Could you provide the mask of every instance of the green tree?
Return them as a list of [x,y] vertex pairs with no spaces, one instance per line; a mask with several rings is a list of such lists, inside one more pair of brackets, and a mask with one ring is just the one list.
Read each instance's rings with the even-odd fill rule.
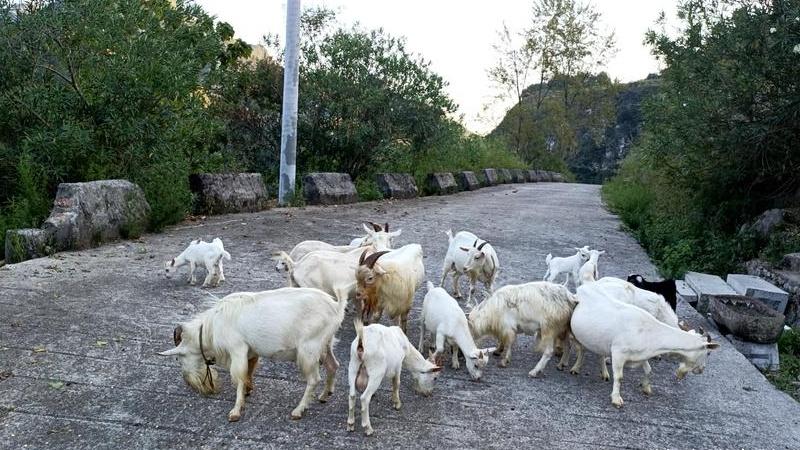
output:
[[195,4],[179,2],[175,8],[166,0],[121,0],[112,2],[93,0],[27,2],[21,8],[16,1],[1,0],[0,5],[0,103],[0,165],[0,231],[11,226],[39,225],[58,183],[121,177],[141,184],[153,209],[152,224],[155,228],[183,217],[191,203],[187,175],[192,171],[213,168],[223,159],[212,147],[214,134],[220,131],[222,122],[207,112],[211,83],[227,62],[247,53],[240,41],[232,40],[232,31],[227,24],[217,24]]

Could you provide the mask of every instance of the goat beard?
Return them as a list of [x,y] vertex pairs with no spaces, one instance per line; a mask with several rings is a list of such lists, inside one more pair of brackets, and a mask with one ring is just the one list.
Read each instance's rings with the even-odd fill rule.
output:
[[203,368],[197,371],[184,371],[183,374],[184,379],[188,385],[201,394],[205,396],[217,394],[220,386],[218,374],[214,368],[210,368],[210,380],[206,375],[206,369],[204,365]]

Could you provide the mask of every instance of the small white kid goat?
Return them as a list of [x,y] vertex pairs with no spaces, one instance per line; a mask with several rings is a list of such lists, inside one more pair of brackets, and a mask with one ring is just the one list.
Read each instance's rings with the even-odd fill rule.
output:
[[[498,289],[487,299],[475,307],[469,314],[469,325],[473,336],[477,339],[489,335],[498,340],[499,347],[503,349],[503,355],[499,365],[505,368],[510,361],[511,349],[519,332],[534,336],[538,335],[537,350],[542,352],[542,356],[534,368],[528,375],[537,378],[553,355],[556,342],[561,341],[565,346],[559,366],[559,370],[566,366],[569,356],[568,344],[570,335],[569,324],[571,315],[576,302],[575,297],[565,286],[546,282],[533,282],[519,285],[508,285]],[[577,345],[577,350],[580,359],[583,350]]]
[[580,268],[589,258],[589,247],[585,246],[581,248],[575,248],[577,254],[567,257],[553,257],[551,253],[546,256],[546,263],[548,267],[543,279],[544,281],[553,282],[561,273],[565,274],[564,286],[568,285],[571,276],[574,283],[578,284],[578,277]]
[[213,286],[218,286],[220,282],[225,280],[223,269],[222,259],[231,260],[230,254],[224,250],[223,244],[220,238],[215,238],[211,243],[205,242],[199,239],[192,241],[186,249],[179,255],[171,260],[164,263],[165,272],[168,279],[181,267],[188,264],[189,266],[188,278],[187,282],[192,285],[196,284],[195,270],[199,265],[205,267],[207,274],[202,286],[204,287]]
[[292,419],[300,419],[308,405],[320,380],[319,363],[324,364],[327,374],[326,383],[319,400],[324,403],[333,392],[336,371],[339,365],[333,353],[334,337],[343,319],[347,302],[343,300],[338,302],[326,293],[314,288],[284,288],[256,293],[243,292],[231,294],[218,301],[214,306],[175,328],[173,338],[176,347],[158,354],[165,356],[177,356],[180,363],[183,377],[192,388],[204,395],[216,394],[220,387],[217,372],[211,367],[216,364],[228,369],[237,394],[235,405],[228,415],[229,422],[240,420],[246,396],[253,388],[252,376],[260,357],[296,362],[307,384],[303,397],[291,414]]
[[470,285],[467,304],[472,306],[472,297],[476,288],[477,281],[481,281],[490,295],[499,271],[499,262],[496,252],[488,241],[482,240],[472,233],[463,230],[454,236],[450,229],[446,233],[449,243],[448,250],[444,260],[440,287],[444,286],[446,277],[452,270],[452,277],[454,297],[458,298],[462,297],[459,284],[460,277],[465,274],[468,276]]
[[589,283],[578,288],[577,295],[579,302],[572,315],[571,322],[572,333],[582,346],[601,357],[601,363],[605,368],[604,357],[610,356],[613,370],[613,386],[611,396],[612,404],[618,408],[623,406],[623,400],[620,394],[620,384],[625,366],[641,366],[645,372],[641,384],[643,392],[648,396],[652,393],[650,378],[651,368],[647,360],[663,354],[676,354],[681,360],[676,376],[681,380],[688,372],[699,374],[703,372],[710,350],[718,348],[719,344],[711,342],[710,337],[701,330],[700,335],[693,330],[689,332],[666,325],[641,308],[618,301],[599,288],[598,283]]
[[478,349],[470,332],[467,318],[455,299],[448,294],[443,288],[436,288],[430,281],[426,284],[428,290],[423,303],[420,324],[420,334],[419,351],[423,353],[426,334],[426,329],[435,335],[435,354],[436,358],[444,352],[445,343],[449,344],[452,354],[452,368],[458,370],[460,366],[458,356],[459,348],[464,355],[467,368],[473,380],[478,381],[482,375],[482,370],[488,363],[490,354],[495,348]]
[[599,276],[598,264],[599,256],[605,253],[605,251],[589,250],[589,258],[580,268],[578,273],[577,286],[590,282],[598,280]]
[[355,324],[356,336],[351,345],[348,375],[349,389],[349,401],[347,427],[349,431],[355,431],[355,408],[357,391],[361,391],[361,425],[367,435],[372,435],[374,431],[371,425],[369,409],[371,399],[384,379],[392,378],[392,401],[395,409],[399,410],[402,405],[399,394],[401,372],[404,367],[410,372],[415,381],[414,389],[422,395],[430,395],[441,368],[430,360],[426,360],[420,352],[415,349],[401,329],[396,326],[387,327],[380,324],[365,325],[356,317]]

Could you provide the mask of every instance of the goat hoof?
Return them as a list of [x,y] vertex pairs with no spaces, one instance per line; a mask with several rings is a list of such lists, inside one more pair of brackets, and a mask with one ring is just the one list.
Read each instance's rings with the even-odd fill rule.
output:
[[347,431],[351,432],[355,431],[355,423],[347,423]]
[[365,435],[367,436],[371,436],[374,432],[374,430],[370,427],[365,430]]
[[540,372],[537,372],[533,370],[528,373],[528,375],[529,377],[534,378],[539,378],[540,374]]
[[623,407],[624,403],[623,399],[620,397],[619,397],[615,399],[612,399],[612,404],[618,409]]
[[394,409],[399,410],[400,410],[402,406],[402,402],[400,401],[398,401],[394,403]]
[[566,365],[558,364],[557,366],[556,364],[556,369],[560,371],[563,371],[566,367]]
[[508,364],[508,363],[504,361],[500,361],[498,364],[498,367],[502,368],[506,368]]
[[294,420],[300,420],[302,417],[303,412],[302,410],[298,411],[297,409],[295,410],[293,410],[291,414],[291,419]]
[[578,375],[579,374],[579,370],[571,369],[570,372],[570,374],[574,375]]
[[645,395],[650,396],[652,393],[652,387],[648,385],[649,386],[642,386],[642,391]]
[[235,422],[239,421],[241,416],[240,413],[229,412],[228,417],[229,422]]

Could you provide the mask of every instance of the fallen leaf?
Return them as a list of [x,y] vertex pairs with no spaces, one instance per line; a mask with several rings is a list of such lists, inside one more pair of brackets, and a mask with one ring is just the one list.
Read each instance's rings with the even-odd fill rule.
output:
[[100,340],[96,341],[96,346],[101,348],[107,346],[108,344],[108,342],[103,340]]
[[37,353],[42,353],[47,351],[46,347],[44,346],[38,346],[33,348],[33,351]]
[[54,389],[61,389],[64,387],[64,383],[59,381],[53,381],[55,382],[50,382],[48,383],[51,388]]

